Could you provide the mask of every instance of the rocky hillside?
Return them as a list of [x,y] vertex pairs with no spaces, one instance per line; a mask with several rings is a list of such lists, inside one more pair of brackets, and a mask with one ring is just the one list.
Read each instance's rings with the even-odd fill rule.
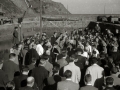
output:
[[[69,13],[70,15],[70,13],[63,5],[63,4],[56,2],[51,1],[53,0],[42,0],[43,8],[42,6],[43,10],[43,14],[54,14],[52,15],[57,14],[65,14]],[[28,2],[32,5],[32,9],[36,12],[38,13],[40,11],[39,6],[39,0],[31,0]]]
[[[27,10],[27,14],[25,15],[30,16],[36,15],[40,12],[39,5],[39,0],[0,0],[0,4],[2,5],[3,10],[6,14],[6,15],[10,16],[8,15],[13,15],[18,16],[22,15],[24,12],[25,11]],[[63,6],[63,4],[56,2],[51,1],[53,0],[42,0],[43,6],[42,5],[43,11],[42,10],[43,14],[54,14],[52,15],[57,14],[65,14],[69,13],[70,14],[68,10]],[[26,9],[28,8],[27,5],[25,1],[28,1],[26,2],[30,5],[32,5],[32,8]]]

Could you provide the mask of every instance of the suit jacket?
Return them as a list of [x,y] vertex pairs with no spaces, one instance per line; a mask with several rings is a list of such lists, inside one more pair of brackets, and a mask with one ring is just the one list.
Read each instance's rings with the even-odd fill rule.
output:
[[81,69],[84,69],[86,60],[86,58],[80,55],[77,55],[78,60],[75,64]]
[[118,78],[117,74],[112,74],[111,76],[114,80],[114,85],[117,86],[115,85],[120,85],[120,78]]
[[35,79],[35,81],[37,85],[39,88],[39,90],[42,90],[46,82],[45,79],[46,81],[48,76],[48,72],[43,66],[39,66],[35,68],[32,70],[32,75]]
[[25,87],[19,88],[19,90],[35,90],[31,87],[27,86]]
[[80,90],[99,90],[97,88],[92,86],[93,85],[86,85],[88,86],[81,87]]
[[29,76],[25,75],[23,75],[23,74],[19,76],[14,78],[14,80],[13,80],[15,84],[15,90],[17,90],[21,87],[25,87],[27,84],[27,77]]
[[103,90],[117,90],[113,87],[107,87]]
[[18,31],[14,30],[13,35],[13,42],[14,44],[18,44],[19,42],[19,38]]
[[11,81],[12,81],[14,77],[14,73],[17,71],[19,71],[19,66],[12,61],[11,60],[7,60],[9,61],[4,62],[3,67],[3,71],[8,75],[8,79]]
[[67,78],[63,77],[59,76],[61,75],[55,75],[51,77],[48,77],[47,79],[47,83],[48,85],[52,85],[59,82],[59,81],[63,81]]
[[32,58],[40,59],[39,58],[39,56],[36,50],[32,48],[33,49],[31,49],[26,53],[25,60],[25,65],[30,65],[32,62]]
[[46,86],[47,90],[57,90],[57,84],[60,80],[61,82],[61,77],[58,75],[54,75],[56,76],[48,77],[47,80],[47,84],[49,85]]
[[56,37],[52,36],[51,38],[51,42],[52,46],[53,46],[56,40]]
[[4,71],[0,69],[0,87],[5,87],[8,81],[8,78]]
[[79,85],[78,84],[68,80],[63,81],[59,82],[58,82],[57,86],[57,90],[79,90]]

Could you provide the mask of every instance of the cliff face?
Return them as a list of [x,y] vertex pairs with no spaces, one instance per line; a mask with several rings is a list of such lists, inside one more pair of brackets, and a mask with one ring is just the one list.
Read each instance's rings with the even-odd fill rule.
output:
[[[52,15],[57,14],[70,14],[70,12],[65,8],[63,4],[56,2],[51,1],[53,0],[42,0],[43,8],[42,6],[43,10],[43,14],[54,14]],[[38,12],[36,13],[40,12],[39,5],[39,0],[31,0],[28,2],[32,5],[32,9],[36,12]]]
[[[6,14],[6,15],[10,16],[9,15],[19,16],[23,14],[25,10],[26,11],[27,9],[27,16],[36,15],[40,12],[39,5],[39,0],[6,0],[0,0],[0,4],[2,5],[3,10]],[[43,12],[42,10],[43,14],[52,14],[50,15],[59,14],[57,15],[62,14],[70,14],[70,13],[63,5],[63,4],[56,2],[51,1],[53,0],[42,0],[43,7],[42,5]],[[33,6],[31,7],[33,8],[29,8],[29,10],[27,5],[28,4]],[[26,1],[27,1],[27,3],[26,5]]]

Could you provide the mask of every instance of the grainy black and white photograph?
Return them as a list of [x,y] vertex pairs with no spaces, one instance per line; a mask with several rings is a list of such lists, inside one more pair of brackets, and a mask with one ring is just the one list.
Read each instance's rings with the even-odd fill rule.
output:
[[120,90],[120,0],[0,0],[0,90]]

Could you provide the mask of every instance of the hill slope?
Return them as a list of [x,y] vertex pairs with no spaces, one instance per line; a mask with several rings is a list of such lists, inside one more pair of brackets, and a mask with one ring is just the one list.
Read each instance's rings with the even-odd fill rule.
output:
[[[43,8],[42,6],[43,10],[43,14],[54,14],[52,15],[57,14],[70,14],[70,12],[65,8],[63,4],[56,2],[51,1],[53,0],[42,0]],[[39,0],[31,0],[28,2],[32,5],[32,9],[36,12],[38,12],[36,13],[40,12],[39,5]]]
[[[39,5],[39,0],[27,0],[27,1],[31,6],[32,4],[32,8],[26,9],[28,8],[26,3],[25,0],[0,0],[0,4],[2,4],[3,10],[6,14],[7,15],[12,15],[19,16],[23,14],[25,10],[26,11],[27,9],[27,16],[36,15],[40,12]],[[42,9],[43,7],[43,14],[65,14],[69,13],[70,14],[68,10],[60,3],[54,2],[51,0],[42,0],[43,5]]]

